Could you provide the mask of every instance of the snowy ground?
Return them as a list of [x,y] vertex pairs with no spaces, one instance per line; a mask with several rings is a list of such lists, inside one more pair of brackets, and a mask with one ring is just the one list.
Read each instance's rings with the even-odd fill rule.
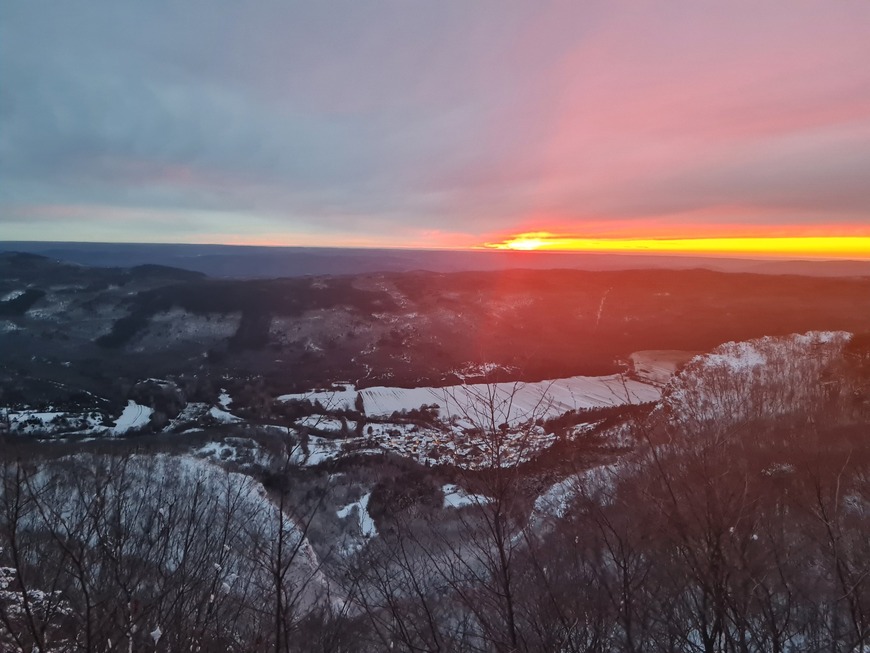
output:
[[172,431],[184,425],[198,422],[202,418],[209,412],[209,407],[207,403],[191,402],[186,404],[180,413],[173,419],[169,423],[163,431]]
[[6,294],[2,297],[0,297],[0,302],[10,302],[25,294],[26,290],[15,290]]
[[102,426],[102,417],[97,411],[80,413],[50,410],[45,411],[15,410],[0,407],[0,419],[8,421],[10,433],[21,435],[46,435],[55,433],[78,434],[96,434],[104,432],[106,428]]
[[227,437],[220,441],[209,442],[193,452],[196,456],[217,462],[234,463],[242,467],[249,466],[268,466],[272,459],[271,455],[255,441],[249,438]]
[[[424,465],[447,465],[473,469],[512,465],[529,461],[554,444],[557,436],[536,425],[534,420],[558,416],[573,409],[657,401],[661,393],[657,386],[616,376],[598,377],[574,377],[539,383],[466,384],[440,388],[400,388],[378,387],[358,391],[351,385],[335,391],[322,391],[278,397],[283,401],[302,399],[322,404],[323,412],[299,419],[293,427],[281,426],[281,430],[296,437],[299,443],[293,455],[293,463],[306,466],[318,465],[346,455],[389,452],[412,459]],[[130,399],[113,426],[110,422],[103,427],[100,413],[69,414],[49,410],[42,412],[6,409],[10,432],[38,436],[65,434],[120,436],[141,430],[150,425],[154,410]],[[222,389],[215,403],[190,403],[164,427],[163,432],[180,432],[226,425],[243,425],[248,422],[228,411],[235,404],[226,389]],[[361,398],[366,416],[390,421],[365,423],[357,436],[358,422],[337,417],[336,411],[355,410]],[[196,452],[203,457],[234,461],[239,452],[216,443]],[[388,420],[392,414],[417,410],[426,405],[431,424],[402,419]],[[595,425],[579,425],[566,435],[570,438],[579,437]],[[316,430],[302,447],[304,429]]]
[[221,409],[228,411],[233,401],[231,397],[225,389],[221,389],[221,392],[218,399],[218,403]]
[[471,505],[476,505],[478,506],[489,503],[493,500],[488,496],[476,494],[468,494],[462,487],[452,484],[447,484],[442,487],[444,498],[443,508],[459,508]]
[[132,430],[136,430],[142,428],[148,424],[154,411],[149,407],[139,405],[135,401],[129,400],[120,417],[116,421],[116,425],[111,429],[112,435],[119,435],[124,434]]
[[592,498],[602,503],[607,502],[616,485],[621,469],[620,464],[614,463],[593,468],[570,476],[554,484],[536,500],[533,513],[540,517],[547,516],[558,518],[564,517],[571,505],[581,496]]
[[[311,466],[337,459],[343,455],[388,452],[411,459],[428,466],[447,465],[470,469],[488,468],[495,466],[507,467],[531,460],[556,442],[556,436],[537,426],[510,430],[483,437],[479,432],[469,431],[457,425],[444,425],[440,428],[422,427],[412,424],[368,424],[362,437],[330,438],[311,435],[307,436],[307,448],[299,444],[293,449],[292,460],[297,465]],[[285,427],[274,427],[283,431]]]
[[437,405],[442,420],[452,417],[464,418],[476,422],[483,419],[487,424],[493,416],[498,423],[520,423],[530,419],[555,417],[575,409],[655,402],[661,398],[661,390],[655,385],[625,378],[619,375],[597,377],[578,376],[534,383],[511,383],[458,385],[441,388],[422,387],[418,388],[374,387],[359,390],[348,384],[341,390],[288,394],[277,398],[282,401],[301,400],[318,401],[328,410],[353,410],[358,394],[362,397],[365,413],[370,416],[388,417],[397,412],[419,409],[423,405]]
[[764,337],[748,341],[725,343],[708,354],[694,358],[666,387],[663,403],[675,420],[686,423],[690,421],[724,428],[744,420],[792,413],[809,407],[823,398],[825,371],[831,363],[841,357],[843,348],[852,336],[845,332],[810,332],[783,337]]
[[363,547],[366,541],[376,537],[378,533],[376,526],[368,511],[368,504],[372,493],[367,493],[357,501],[351,503],[336,511],[336,514],[339,519],[347,519],[354,516],[358,525],[361,538],[357,538],[345,537],[340,550],[343,556],[351,555]]
[[323,415],[310,415],[301,419],[296,422],[297,425],[320,430],[338,433],[342,432],[344,424],[346,424],[346,431],[351,432],[356,431],[357,425],[355,421],[346,421],[343,423],[340,418],[331,417]]
[[[398,423],[369,423],[363,430],[362,437],[348,438],[338,441],[311,437],[308,444],[309,456],[298,453],[298,463],[310,465],[333,459],[348,451],[389,451],[427,465],[456,465],[466,468],[505,467],[528,461],[555,443],[555,435],[533,425],[534,420],[556,417],[575,409],[653,402],[660,400],[662,390],[656,385],[613,375],[601,377],[575,377],[535,383],[468,384],[437,388],[426,387],[416,388],[376,387],[359,390],[349,383],[334,390],[282,395],[278,401],[306,400],[320,403],[325,413],[356,409],[361,398],[366,416],[383,419],[405,411],[419,410],[423,406],[437,408],[438,423],[432,426]],[[337,433],[342,431],[342,420],[326,413],[306,417],[297,422],[297,427],[307,427]],[[570,437],[579,437],[594,425],[580,425]],[[354,433],[356,422],[347,422],[347,432]],[[491,434],[482,436],[481,431]]]
[[211,418],[220,423],[235,423],[242,422],[242,419],[233,415],[227,411],[214,406],[209,409],[208,413]]
[[323,463],[338,458],[349,443],[354,442],[347,440],[336,440],[318,437],[313,435],[308,437],[307,448],[300,445],[296,446],[293,450],[292,457],[293,462],[300,465],[311,466]]
[[193,402],[186,404],[179,414],[173,419],[169,423],[163,430],[167,432],[179,431],[183,426],[202,422],[214,424],[233,424],[245,422],[244,420],[232,414],[225,409],[232,401],[223,393],[218,402],[219,406],[214,406],[201,402]]
[[337,516],[342,519],[349,517],[355,510],[361,534],[366,538],[371,538],[377,536],[377,530],[374,522],[368,512],[367,508],[371,493],[368,493],[357,501],[350,504],[337,511]]

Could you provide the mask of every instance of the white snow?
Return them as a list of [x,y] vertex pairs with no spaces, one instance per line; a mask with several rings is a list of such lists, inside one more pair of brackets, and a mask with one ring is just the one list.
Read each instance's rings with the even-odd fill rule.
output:
[[423,405],[437,405],[442,419],[454,416],[478,421],[486,413],[487,419],[493,412],[498,422],[519,423],[531,419],[556,417],[574,409],[654,402],[660,399],[662,391],[654,385],[626,378],[620,375],[597,377],[579,376],[533,383],[512,383],[456,385],[439,388],[426,387],[412,388],[385,387],[381,386],[357,390],[353,385],[347,385],[344,389],[282,395],[277,398],[281,401],[301,400],[318,401],[328,410],[352,410],[358,393],[362,395],[366,412],[368,416],[388,417],[397,411],[418,409]]
[[715,367],[726,368],[733,372],[738,372],[748,370],[756,367],[765,365],[768,359],[764,352],[760,351],[756,342],[740,342],[733,345],[729,350],[705,355],[706,363],[709,367]]
[[828,365],[839,356],[850,335],[844,332],[810,332],[782,337],[764,337],[750,341],[725,343],[709,354],[696,357],[665,387],[663,405],[674,421],[702,423],[724,428],[747,419],[767,418],[808,408],[822,399],[823,374]]
[[[217,562],[221,568],[215,567],[217,588],[225,584],[231,588],[236,577],[250,578],[255,587],[267,581],[261,566],[245,553],[251,550],[253,542],[275,542],[280,529],[284,532],[289,550],[294,552],[288,573],[288,582],[304,579],[308,586],[299,597],[301,605],[314,605],[329,591],[330,581],[324,574],[316,553],[295,519],[286,514],[279,517],[279,507],[273,503],[263,485],[246,474],[231,472],[194,455],[175,456],[160,454],[133,454],[126,459],[123,485],[116,479],[108,479],[110,497],[120,496],[119,492],[130,493],[141,506],[149,506],[148,510],[137,509],[125,503],[121,504],[119,517],[131,533],[145,533],[148,513],[158,514],[162,507],[170,510],[173,505],[192,505],[186,502],[197,500],[209,519],[214,511],[229,523],[230,519],[238,525],[231,528],[229,544],[233,553],[212,557],[209,562]],[[47,462],[31,478],[34,490],[46,495],[44,488],[52,488],[51,499],[58,515],[68,515],[93,501],[93,497],[81,493],[89,487],[87,480],[81,485],[73,480],[76,475],[93,478],[97,469],[107,469],[107,457],[102,455],[79,454]],[[172,571],[171,561],[167,561],[167,570]],[[57,492],[58,486],[69,491]]]
[[[204,457],[220,457],[220,453],[225,449],[221,442],[209,442],[196,450],[196,453]],[[229,448],[227,448],[228,452]]]
[[307,457],[302,446],[298,445],[294,448],[292,456],[292,462],[299,465],[312,466],[335,459],[340,455],[342,447],[342,441],[328,439],[312,435],[308,437],[308,444],[307,442],[308,453]]
[[834,344],[841,343],[846,339],[851,339],[851,335],[841,331],[812,331],[802,334],[797,334],[792,337],[795,343],[799,345]]
[[619,463],[614,463],[597,467],[572,475],[550,487],[546,492],[539,496],[535,503],[533,516],[563,518],[577,497],[583,496],[594,498],[603,504],[609,501],[609,495],[613,492],[620,469]]
[[231,397],[225,389],[221,389],[221,394],[219,395],[218,402],[221,408],[228,411],[233,401]]
[[[401,441],[420,433],[429,431],[421,428],[413,424],[401,423],[370,423],[364,429],[365,436],[373,438],[383,445],[397,440]],[[442,431],[432,430],[432,434],[438,434]]]
[[36,435],[49,435],[55,433],[61,433],[73,435],[102,434],[107,430],[102,424],[102,417],[100,413],[93,411],[79,413],[73,412],[56,411],[51,408],[47,411],[19,410],[13,410],[9,408],[0,408],[0,417],[8,419],[10,431],[17,434]]
[[[340,432],[342,429],[342,422],[340,418],[331,417],[322,415],[310,415],[296,421],[297,426],[303,426],[324,431]],[[347,421],[347,431],[353,433],[356,429],[356,422],[352,421]]]
[[128,400],[128,404],[124,409],[120,417],[116,421],[116,425],[111,429],[112,435],[118,435],[126,433],[132,430],[140,429],[148,424],[154,411],[152,408],[139,405],[134,400]]
[[271,455],[254,440],[247,438],[226,438],[222,441],[215,441],[209,442],[194,451],[195,456],[212,460],[216,462],[229,462],[244,466],[255,466],[266,467],[271,461]]
[[789,463],[778,463],[773,463],[762,470],[762,474],[769,476],[784,476],[793,474],[795,471],[795,467]]
[[151,383],[166,387],[177,387],[175,383],[168,380],[151,377],[144,380],[143,383]]
[[209,408],[208,404],[199,402],[192,402],[186,404],[180,413],[173,419],[169,423],[163,431],[170,431],[182,425],[193,422],[197,422],[200,419],[208,412]]
[[360,499],[359,506],[359,518],[361,531],[364,537],[371,538],[377,536],[377,530],[375,524],[368,511],[367,507],[371,495],[369,493]]
[[66,417],[66,413],[62,412],[48,411],[39,412],[35,411],[26,411],[16,412],[8,411],[8,418],[11,431],[27,434],[39,433],[54,430],[59,421]]
[[492,498],[484,495],[476,494],[468,494],[462,487],[452,484],[447,484],[442,487],[444,498],[443,508],[459,508],[471,505],[476,505],[478,506],[492,502]]
[[208,415],[218,422],[225,424],[236,423],[243,421],[241,418],[235,416],[230,413],[215,406],[210,408]]
[[16,290],[8,293],[1,298],[0,297],[0,302],[5,302],[12,301],[25,294],[25,290]]
[[491,374],[497,373],[501,371],[510,372],[517,370],[512,366],[504,366],[496,363],[486,362],[488,363],[476,364],[471,363],[460,369],[452,370],[452,372],[456,377],[464,380],[468,377],[486,377]]
[[375,523],[368,512],[367,508],[371,493],[368,493],[357,501],[349,504],[336,512],[337,516],[342,519],[349,517],[355,509],[356,510],[359,527],[363,537],[370,539],[378,535]]

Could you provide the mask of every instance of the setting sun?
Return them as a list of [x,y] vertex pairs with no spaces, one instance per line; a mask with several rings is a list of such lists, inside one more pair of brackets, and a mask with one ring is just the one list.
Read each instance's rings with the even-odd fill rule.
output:
[[490,249],[525,251],[577,251],[627,253],[672,254],[742,255],[773,257],[848,258],[870,258],[870,236],[740,237],[670,238],[586,238],[542,232],[530,232],[516,235],[498,242],[487,242],[484,247]]

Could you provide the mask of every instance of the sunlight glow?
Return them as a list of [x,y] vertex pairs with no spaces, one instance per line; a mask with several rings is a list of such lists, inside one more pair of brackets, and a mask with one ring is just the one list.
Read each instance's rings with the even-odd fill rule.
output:
[[870,236],[772,237],[728,237],[637,239],[620,238],[616,239],[586,238],[542,232],[531,232],[517,235],[498,242],[486,243],[483,247],[491,249],[529,251],[578,251],[624,253],[728,255],[752,255],[775,257],[790,256],[818,258],[870,258]]

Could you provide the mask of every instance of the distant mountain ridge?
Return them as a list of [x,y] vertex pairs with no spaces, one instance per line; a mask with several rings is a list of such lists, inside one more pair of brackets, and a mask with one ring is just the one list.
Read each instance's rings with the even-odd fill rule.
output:
[[840,330],[861,333],[870,329],[870,279],[724,273],[701,269],[592,271],[567,269],[442,272],[396,272],[255,279],[220,279],[185,270],[148,264],[130,268],[89,267],[26,254],[0,254],[0,387],[23,396],[54,396],[60,388],[80,388],[106,397],[120,388],[118,381],[185,373],[262,379],[282,394],[344,381],[358,386],[442,386],[463,382],[469,368],[494,370],[489,380],[530,382],[575,376],[598,376],[619,373],[632,352],[659,350],[706,351],[724,342],[810,331]]
[[594,271],[646,269],[685,269],[700,268],[723,272],[746,272],[777,275],[784,274],[823,277],[845,277],[870,276],[870,261],[852,260],[839,261],[771,260],[677,256],[559,252],[513,252],[485,250],[421,250],[285,247],[221,245],[46,242],[0,242],[0,251],[37,254],[61,261],[99,267],[127,267],[141,265],[157,265],[195,271],[212,277],[245,279],[415,271],[446,272],[500,270],[514,268],[537,269],[576,269]]

